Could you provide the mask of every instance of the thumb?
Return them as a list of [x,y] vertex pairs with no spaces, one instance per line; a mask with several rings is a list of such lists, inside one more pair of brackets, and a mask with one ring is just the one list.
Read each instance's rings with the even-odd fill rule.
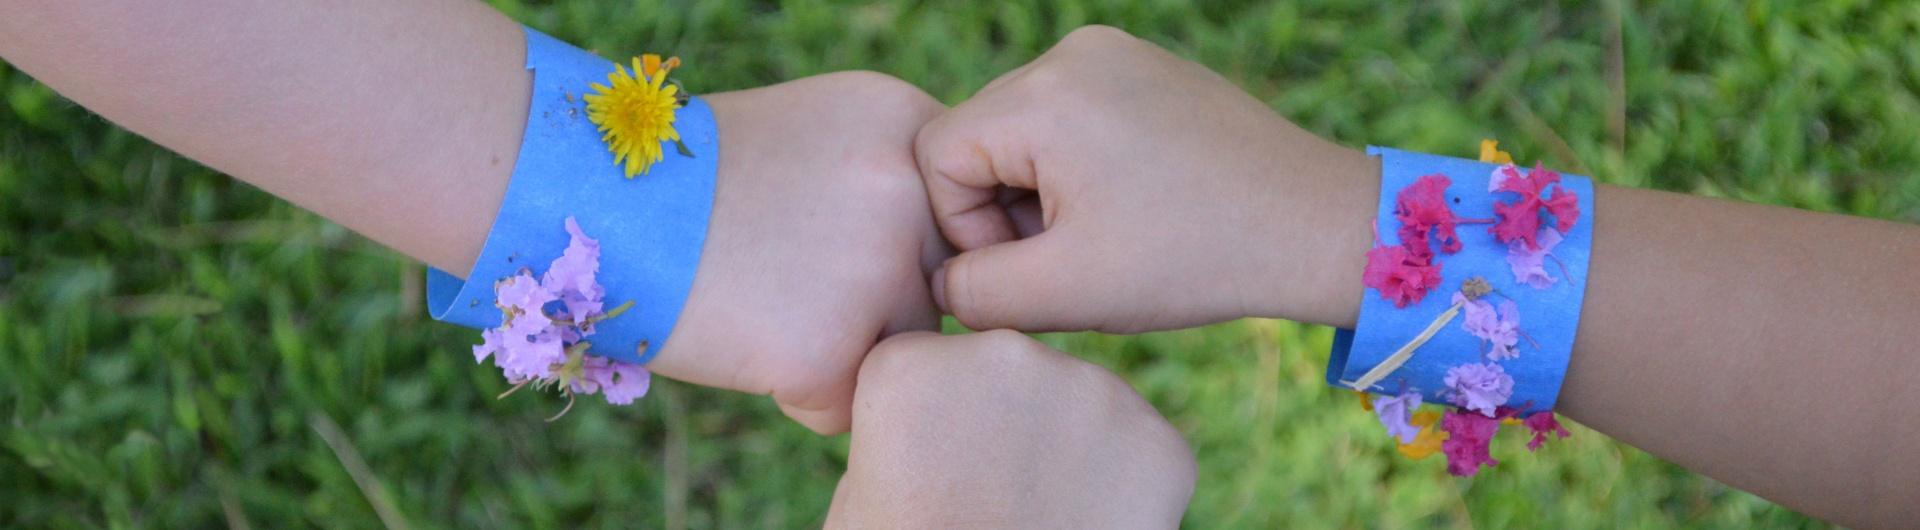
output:
[[968,328],[978,330],[1007,328],[1033,332],[1104,329],[1109,311],[1101,306],[1102,292],[1098,280],[1102,275],[1095,252],[1072,244],[1074,234],[1058,226],[1033,237],[993,245],[965,252],[950,258],[931,278],[936,303]]

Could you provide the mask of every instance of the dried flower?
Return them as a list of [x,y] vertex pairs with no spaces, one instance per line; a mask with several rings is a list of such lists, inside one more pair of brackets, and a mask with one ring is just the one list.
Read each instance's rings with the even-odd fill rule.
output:
[[[1496,169],[1490,181],[1493,191],[1517,193],[1520,199],[1513,203],[1495,203],[1494,210],[1496,221],[1491,230],[1498,241],[1510,244],[1515,241],[1525,241],[1529,248],[1539,248],[1540,244],[1536,239],[1544,215],[1551,215],[1555,222],[1553,226],[1562,233],[1571,230],[1580,214],[1577,196],[1556,185],[1560,179],[1560,174],[1537,166],[1525,176],[1520,176],[1515,168],[1509,165]],[[1543,200],[1541,195],[1552,185],[1551,194]]]
[[1465,409],[1478,411],[1489,417],[1495,416],[1495,408],[1504,405],[1511,397],[1514,381],[1500,365],[1491,363],[1469,363],[1450,368],[1442,381],[1450,391],[1450,399],[1452,403]]
[[1429,290],[1439,285],[1442,279],[1440,264],[1432,262],[1430,252],[1423,255],[1404,246],[1383,246],[1374,248],[1367,253],[1367,263],[1363,275],[1363,284],[1379,291],[1384,299],[1391,301],[1397,307],[1405,307],[1421,300]]
[[1547,441],[1549,433],[1563,439],[1571,435],[1570,431],[1563,427],[1551,411],[1542,411],[1529,416],[1522,422],[1532,433],[1532,437],[1527,446],[1530,451],[1536,450]]
[[1513,159],[1509,153],[1497,148],[1498,142],[1492,139],[1482,139],[1480,145],[1479,161],[1484,162],[1498,164],[1505,164],[1509,165],[1513,164]]
[[1436,424],[1441,416],[1438,412],[1430,411],[1423,411],[1413,415],[1410,423],[1420,429],[1418,433],[1412,442],[1399,444],[1398,449],[1402,454],[1414,460],[1421,460],[1441,450],[1444,442],[1449,439],[1449,435],[1439,428]]
[[1462,246],[1456,235],[1456,217],[1447,204],[1445,192],[1451,181],[1444,174],[1433,174],[1420,177],[1412,184],[1399,191],[1394,212],[1395,217],[1401,224],[1398,234],[1403,246],[1426,248],[1430,232],[1433,241],[1439,243],[1441,252],[1452,253],[1459,251]]
[[1501,423],[1495,418],[1453,410],[1448,410],[1441,421],[1442,428],[1448,435],[1441,448],[1448,458],[1448,472],[1456,476],[1473,476],[1481,467],[1497,465],[1498,461],[1490,456],[1490,442],[1499,429]]
[[1490,343],[1492,348],[1486,353],[1488,359],[1497,361],[1518,357],[1517,345],[1519,338],[1517,306],[1512,300],[1502,300],[1497,312],[1494,305],[1484,300],[1467,300],[1462,294],[1456,294],[1453,302],[1464,305],[1463,329],[1472,335]]
[[1412,443],[1419,432],[1418,428],[1409,423],[1412,413],[1422,404],[1422,396],[1417,392],[1408,391],[1396,396],[1377,396],[1372,401],[1372,409],[1389,434],[1399,439],[1401,444]]
[[1508,251],[1507,260],[1514,274],[1516,281],[1537,289],[1546,289],[1558,280],[1548,274],[1544,267],[1544,262],[1551,252],[1563,239],[1561,233],[1550,227],[1541,227],[1533,240],[1537,246],[1530,245],[1525,241],[1516,240],[1508,243]]
[[539,388],[557,388],[571,400],[575,395],[601,393],[611,404],[626,405],[647,392],[651,373],[639,365],[586,354],[590,344],[584,340],[594,334],[593,324],[621,314],[632,305],[631,301],[609,311],[603,311],[604,288],[596,280],[599,258],[598,242],[586,236],[572,216],[564,221],[571,240],[565,252],[551,263],[539,281],[527,270],[495,283],[496,304],[503,312],[502,326],[482,331],[483,343],[472,348],[477,363],[490,357],[514,387],[507,394],[529,385]]

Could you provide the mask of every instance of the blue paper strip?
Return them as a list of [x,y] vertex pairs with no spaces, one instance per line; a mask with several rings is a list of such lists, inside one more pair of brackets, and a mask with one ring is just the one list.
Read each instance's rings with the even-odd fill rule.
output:
[[[1399,309],[1373,289],[1366,288],[1356,329],[1336,331],[1327,374],[1329,384],[1345,387],[1340,381],[1355,381],[1417,335],[1452,305],[1451,298],[1467,278],[1486,278],[1499,293],[1486,300],[1498,304],[1502,295],[1515,301],[1519,311],[1519,328],[1525,335],[1518,344],[1519,357],[1497,362],[1516,382],[1508,405],[1528,413],[1551,410],[1556,402],[1574,342],[1586,283],[1594,222],[1593,185],[1587,177],[1565,174],[1558,185],[1578,197],[1581,216],[1551,253],[1559,265],[1549,262],[1545,270],[1560,280],[1544,290],[1518,283],[1507,261],[1507,246],[1494,240],[1488,224],[1460,225],[1456,231],[1464,248],[1456,254],[1436,254],[1444,282],[1416,303]],[[1452,180],[1445,197],[1458,218],[1493,218],[1493,203],[1515,201],[1513,193],[1488,193],[1487,188],[1491,173],[1500,166],[1476,161],[1369,146],[1368,153],[1382,160],[1382,190],[1376,220],[1381,245],[1399,245],[1393,212],[1398,191],[1425,175],[1440,173]],[[1455,317],[1401,367],[1367,391],[1392,395],[1409,390],[1421,392],[1427,402],[1449,403],[1443,380],[1449,368],[1467,363],[1486,362],[1487,343],[1463,330],[1464,315]]]
[[494,304],[493,283],[526,267],[540,273],[562,253],[568,241],[563,219],[573,215],[586,235],[601,241],[599,280],[605,288],[608,308],[630,301],[636,304],[624,314],[597,324],[591,353],[619,360],[646,363],[664,347],[689,294],[703,247],[713,202],[719,147],[711,107],[696,97],[676,113],[675,127],[694,157],[683,156],[670,147],[648,173],[628,180],[587,115],[583,95],[590,93],[592,83],[607,84],[614,63],[527,28],[527,68],[533,72],[534,88],[522,146],[504,199],[483,250],[466,281],[434,268],[428,271],[427,297],[434,319],[475,328],[497,327],[503,317]]

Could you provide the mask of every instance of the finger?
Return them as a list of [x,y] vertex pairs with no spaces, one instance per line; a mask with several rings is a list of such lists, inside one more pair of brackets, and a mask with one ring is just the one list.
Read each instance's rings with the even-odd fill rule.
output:
[[1021,129],[1025,127],[1015,102],[996,97],[999,92],[984,92],[929,122],[916,137],[916,156],[937,222],[944,236],[960,250],[965,251],[1016,239],[1018,234],[1012,219],[996,199],[1002,187],[1037,189],[1033,166]]
[[833,400],[834,403],[818,408],[809,408],[779,401],[776,397],[776,404],[785,415],[820,435],[834,435],[847,432],[851,427],[851,409],[852,395],[849,391],[843,398]]
[[936,302],[969,329],[1009,328],[1025,331],[1050,331],[1106,329],[1105,317],[1112,312],[1102,306],[1103,278],[1108,276],[1097,252],[1067,244],[1076,239],[1072,233],[1056,229],[1032,237],[964,252],[951,259],[932,276]]
[[1045,230],[1045,222],[1039,196],[1035,193],[1029,191],[1011,196],[1003,195],[1002,206],[1014,226],[1017,237],[1022,239],[1032,237],[1041,233]]

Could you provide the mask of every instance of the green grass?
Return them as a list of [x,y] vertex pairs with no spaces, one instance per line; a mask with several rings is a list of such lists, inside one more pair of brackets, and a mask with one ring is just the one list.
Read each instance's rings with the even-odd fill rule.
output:
[[[115,128],[0,64],[0,477],[0,527],[376,527],[376,504],[418,527],[794,527],[818,525],[846,456],[845,438],[819,438],[783,418],[767,400],[668,382],[634,408],[583,405],[554,425],[540,421],[557,406],[552,399],[492,399],[505,385],[465,352],[477,334],[423,317],[420,265]],[[1590,172],[1603,181],[1912,222],[1920,218],[1920,47],[1920,4],[1891,2],[1679,1],[1636,6],[1578,3],[1523,8],[1496,1],[1368,7],[1330,0],[1287,2],[1068,1],[1041,7],[965,2],[608,2],[494,2],[519,21],[612,55],[672,49],[691,66],[679,73],[691,86],[714,90],[750,87],[837,69],[873,69],[908,79],[950,104],[1037,54],[1076,25],[1115,24],[1215,68],[1302,125],[1339,140],[1470,156],[1478,138],[1497,137],[1519,157]],[[1274,321],[1248,321],[1134,337],[1053,335],[1050,343],[1120,371],[1191,439],[1202,473],[1187,521],[1191,527],[1417,527],[1666,528],[1820,527],[1824,525],[1588,432],[1528,456],[1511,437],[1495,452],[1506,464],[1471,481],[1446,477],[1441,462],[1399,459],[1371,417],[1321,382],[1328,330]],[[322,434],[334,424],[382,488],[363,491]]]

